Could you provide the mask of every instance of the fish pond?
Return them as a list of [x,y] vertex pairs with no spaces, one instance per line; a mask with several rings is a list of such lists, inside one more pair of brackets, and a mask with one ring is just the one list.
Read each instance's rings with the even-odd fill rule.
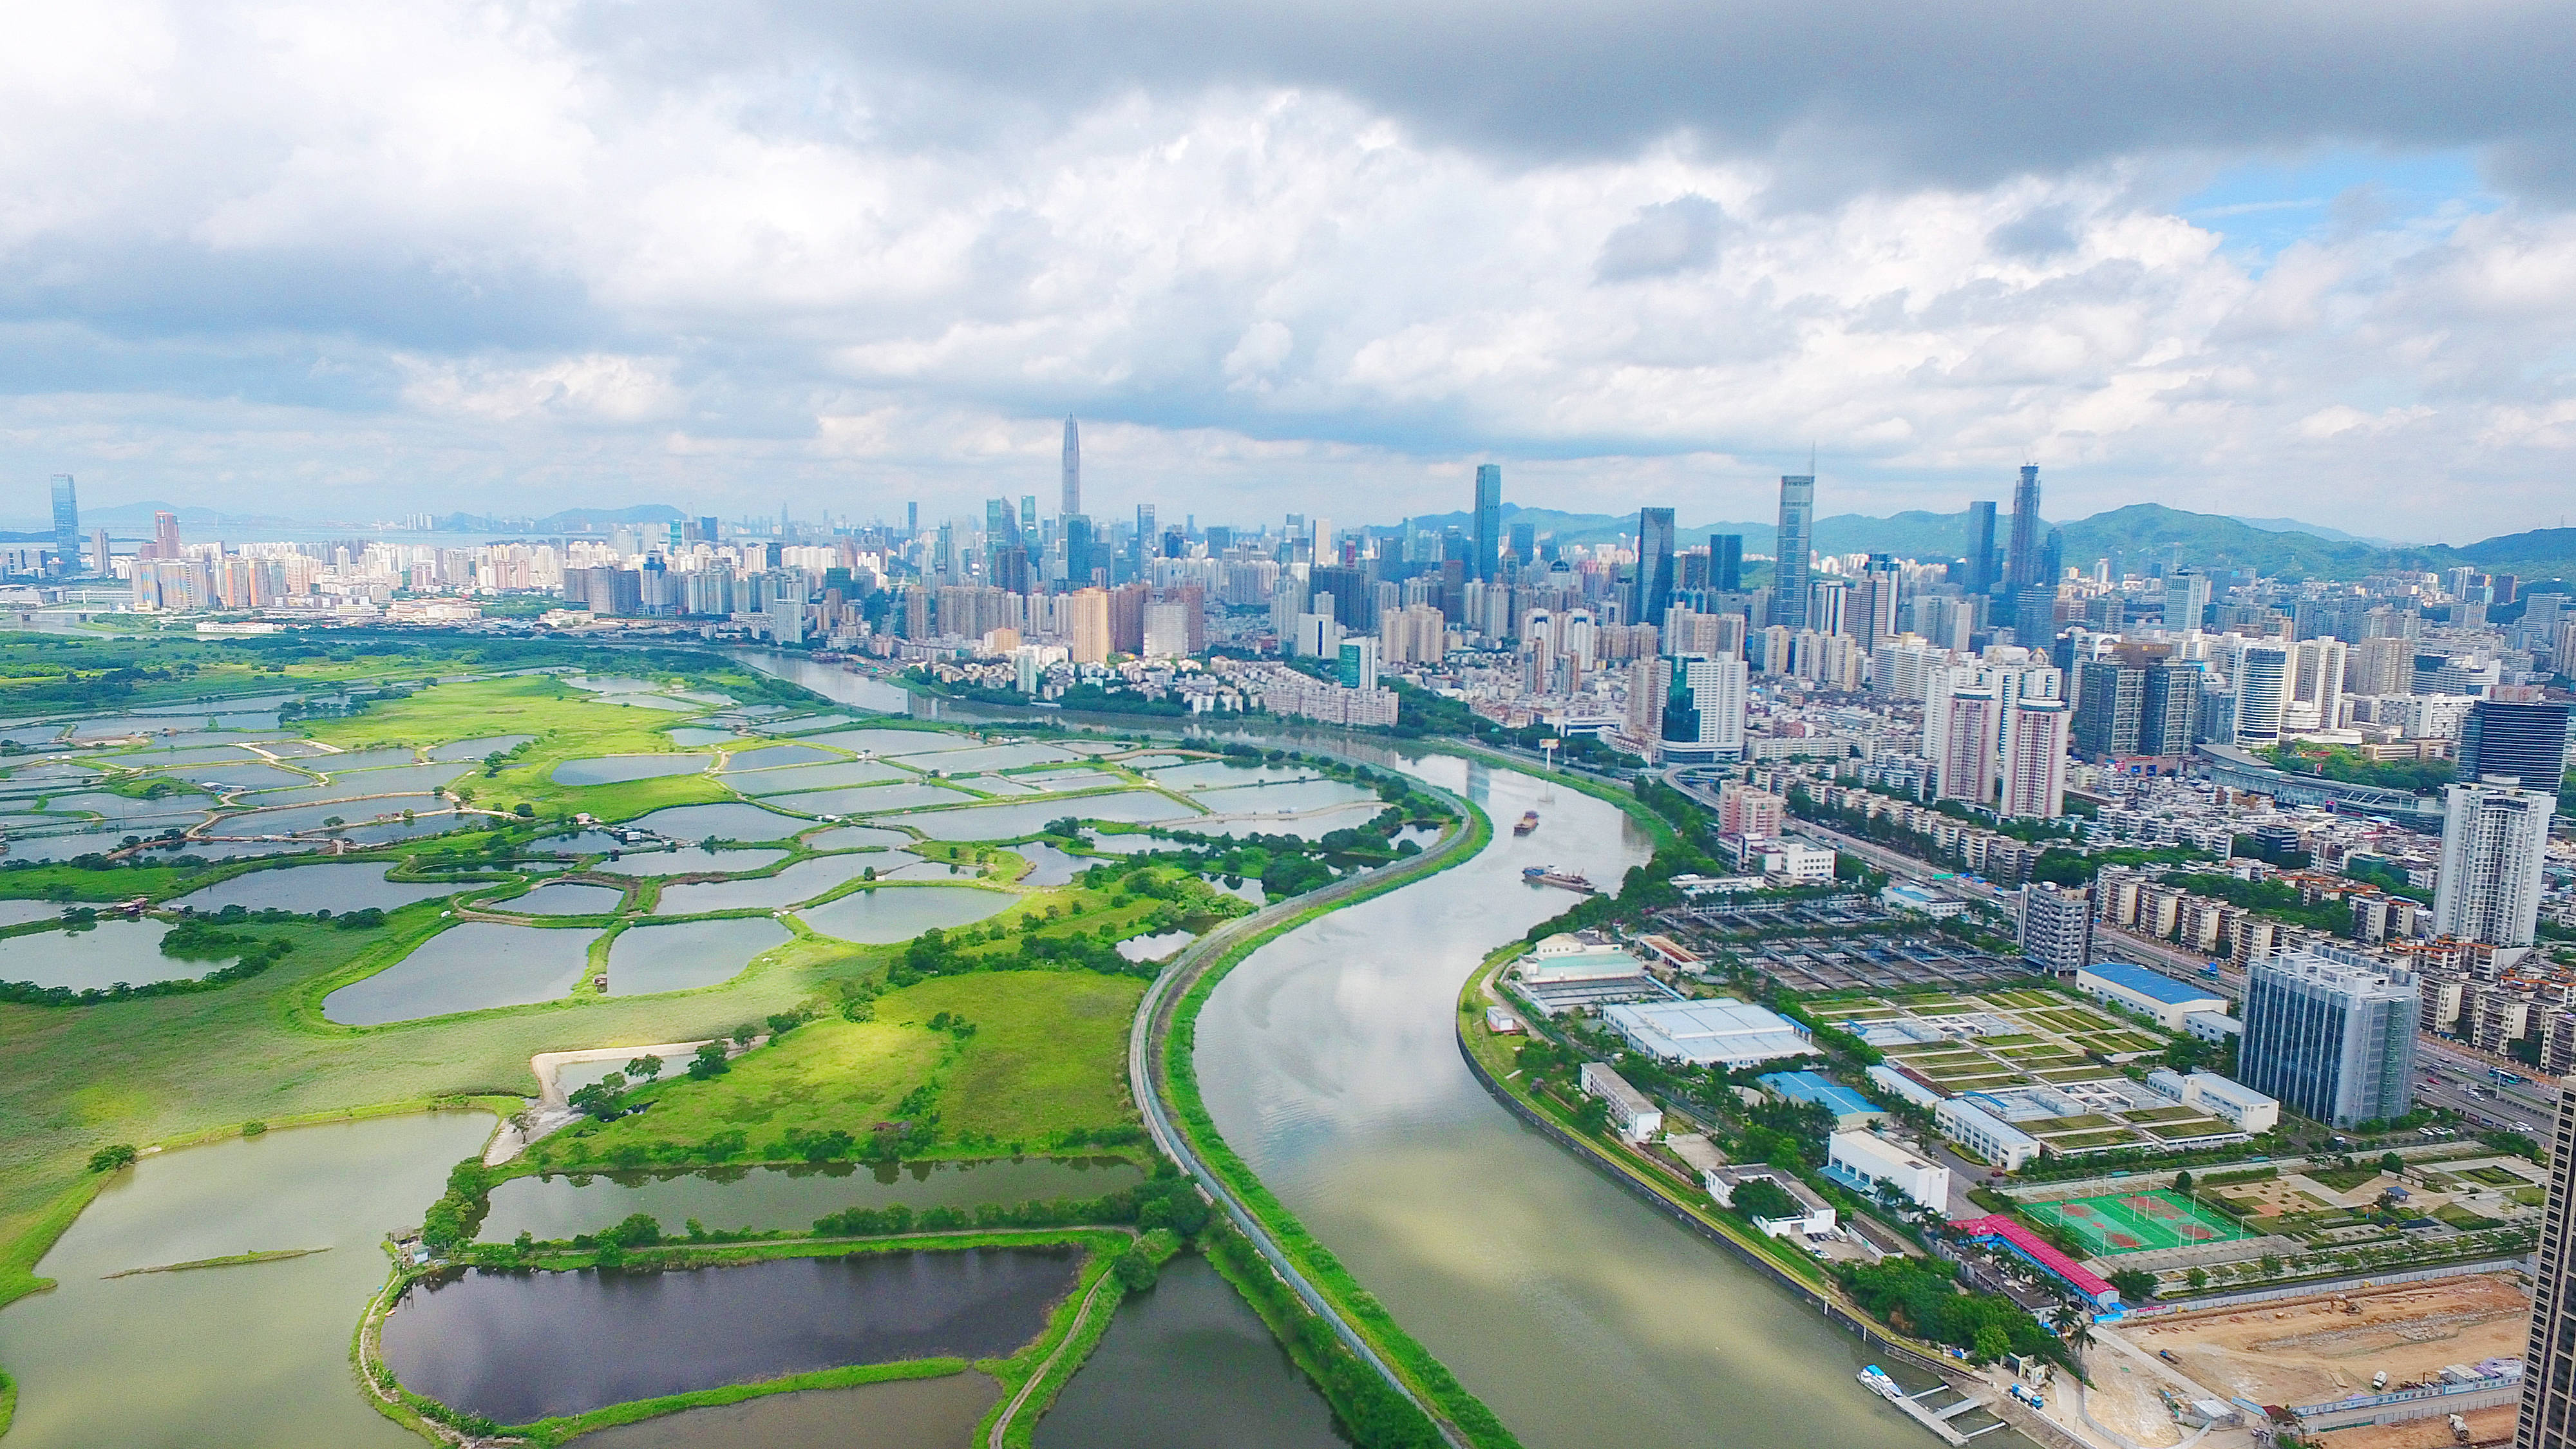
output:
[[1118,1158],[1028,1158],[983,1161],[864,1164],[836,1162],[815,1166],[736,1168],[665,1174],[640,1173],[513,1178],[495,1187],[480,1239],[505,1243],[524,1230],[541,1240],[562,1240],[615,1225],[636,1212],[652,1216],[674,1234],[690,1219],[718,1229],[807,1229],[820,1217],[854,1207],[881,1208],[901,1203],[912,1208],[1092,1199],[1135,1186],[1144,1177],[1140,1169]]
[[889,886],[862,890],[796,913],[807,926],[818,933],[862,944],[887,944],[906,941],[933,927],[948,929],[980,921],[1013,905],[1016,897],[1000,892],[964,887],[924,886]]
[[324,1015],[330,1021],[350,1025],[373,1025],[504,1006],[530,1004],[562,997],[583,979],[593,931],[466,921],[429,937],[402,959],[374,975],[333,991],[324,1000]]
[[157,981],[194,979],[227,963],[227,959],[201,961],[177,959],[160,953],[160,943],[173,927],[162,921],[105,920],[87,931],[53,930],[0,939],[0,980],[79,990],[106,989],[118,982],[138,986]]
[[787,928],[771,918],[744,918],[629,927],[611,943],[607,968],[608,990],[611,995],[633,995],[682,990],[717,984],[739,974],[754,957],[791,939]]
[[563,761],[554,767],[551,776],[554,783],[569,786],[585,786],[625,782],[702,772],[714,757],[700,754],[647,754],[598,757]]
[[277,909],[306,915],[327,909],[336,913],[369,908],[389,910],[421,900],[451,895],[478,888],[474,884],[450,882],[394,882],[386,878],[392,867],[381,863],[319,863],[253,871],[171,901],[176,907],[211,913],[236,904],[250,911]]

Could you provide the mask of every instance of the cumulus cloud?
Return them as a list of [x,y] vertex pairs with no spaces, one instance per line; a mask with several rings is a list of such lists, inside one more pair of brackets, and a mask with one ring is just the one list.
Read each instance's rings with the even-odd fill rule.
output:
[[[1104,513],[1143,500],[1249,521],[1292,509],[1354,519],[1457,507],[1476,459],[1570,507],[1670,502],[1691,517],[1764,517],[1769,479],[1819,445],[1830,510],[1958,506],[2037,457],[2069,512],[2151,498],[2223,512],[2347,508],[2359,496],[2393,529],[2451,538],[2554,518],[2576,397],[2562,342],[2576,324],[2576,221],[2558,209],[2556,82],[2572,43],[2547,8],[2504,3],[2436,18],[2398,7],[1900,14],[1846,0],[1823,4],[1336,7],[1297,13],[1152,4],[990,8],[431,3],[367,17],[307,0],[110,1],[46,11],[0,64],[16,104],[0,135],[0,433],[30,473],[80,472],[86,494],[242,505],[278,477],[340,516],[657,496],[701,510],[794,504],[864,517],[1047,489],[1062,415],[1084,416],[1087,488]],[[2482,151],[2500,199],[2414,210],[2356,191],[2294,245],[2256,256],[2174,213],[2179,196],[2220,161],[2321,139]]]

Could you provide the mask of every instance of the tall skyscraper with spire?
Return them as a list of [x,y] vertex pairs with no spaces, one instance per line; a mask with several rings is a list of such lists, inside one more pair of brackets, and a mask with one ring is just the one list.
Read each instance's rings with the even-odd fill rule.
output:
[[1068,415],[1064,423],[1062,454],[1062,490],[1060,514],[1069,517],[1082,513],[1079,441],[1077,424],[1074,416]]
[[2021,469],[2014,501],[2006,570],[2006,586],[2009,591],[2019,591],[2056,581],[2042,578],[2040,519],[2041,493],[2038,466],[2025,464]]
[[1812,557],[1815,478],[1811,475],[1784,475],[1781,480],[1773,588],[1770,619],[1793,630],[1806,626]]
[[1501,478],[1499,464],[1478,465],[1475,476],[1473,555],[1471,561],[1471,578],[1489,581],[1499,578],[1498,557],[1501,541]]

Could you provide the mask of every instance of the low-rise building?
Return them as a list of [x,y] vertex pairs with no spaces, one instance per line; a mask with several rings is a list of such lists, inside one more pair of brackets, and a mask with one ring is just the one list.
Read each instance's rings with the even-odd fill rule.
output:
[[2220,1046],[2241,1035],[2242,1023],[2239,1018],[2220,1012],[2189,1012],[2184,1016],[2184,1030],[2192,1038]]
[[1930,1110],[1944,1100],[1946,1094],[1890,1065],[1881,1064],[1869,1067],[1866,1074],[1872,1082],[1882,1090],[1915,1105]]
[[1934,1106],[1935,1123],[1945,1138],[1992,1166],[2013,1172],[2041,1154],[2040,1142],[1963,1097],[1946,1098]]
[[1703,1186],[1720,1205],[1732,1207],[1737,1188],[1754,1181],[1767,1181],[1779,1187],[1795,1203],[1795,1212],[1780,1217],[1748,1216],[1756,1228],[1769,1236],[1786,1237],[1793,1233],[1820,1237],[1835,1232],[1836,1211],[1789,1171],[1763,1164],[1723,1165],[1702,1174]]
[[1610,1123],[1623,1139],[1634,1145],[1642,1144],[1662,1131],[1662,1111],[1604,1062],[1588,1062],[1581,1065],[1579,1076],[1581,1088],[1586,1094],[1605,1102],[1610,1107]]
[[1924,1207],[1940,1210],[1947,1202],[1951,1178],[1949,1169],[1907,1145],[1866,1131],[1838,1131],[1829,1136],[1826,1175],[1865,1194],[1874,1194],[1881,1183],[1892,1185],[1900,1195]]
[[1781,1059],[1823,1055],[1810,1041],[1805,1028],[1759,1006],[1723,997],[1699,1000],[1603,1006],[1601,1021],[1638,1051],[1661,1061],[1738,1068]]
[[1767,1074],[1758,1079],[1761,1086],[1775,1096],[1791,1102],[1820,1104],[1832,1114],[1836,1129],[1849,1129],[1885,1121],[1888,1114],[1865,1097],[1812,1071],[1790,1071]]
[[2278,1125],[2280,1110],[2279,1100],[2212,1072],[2178,1073],[2166,1067],[2150,1072],[2145,1082],[2151,1090],[2180,1103],[2199,1108],[2249,1134],[2268,1132]]
[[1896,883],[1884,888],[1880,894],[1881,903],[1891,909],[1941,919],[1956,918],[1965,911],[1967,903],[1961,899],[1937,893],[1923,886],[1911,883]]
[[2196,1012],[2226,1013],[2230,1002],[2206,988],[2124,962],[2100,961],[2080,970],[2074,979],[2078,989],[2103,1000],[2154,1018],[2166,1031],[2181,1033],[2185,1028],[2185,1017]]

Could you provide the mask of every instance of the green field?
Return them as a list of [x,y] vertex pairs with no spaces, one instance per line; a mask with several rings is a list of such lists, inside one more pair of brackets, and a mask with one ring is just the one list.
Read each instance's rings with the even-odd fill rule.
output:
[[2021,1211],[2038,1220],[2057,1226],[2083,1242],[2090,1254],[2104,1255],[2237,1240],[2251,1235],[2229,1220],[2170,1191],[2161,1189],[2127,1194],[2111,1194],[2054,1203],[2024,1205]]

